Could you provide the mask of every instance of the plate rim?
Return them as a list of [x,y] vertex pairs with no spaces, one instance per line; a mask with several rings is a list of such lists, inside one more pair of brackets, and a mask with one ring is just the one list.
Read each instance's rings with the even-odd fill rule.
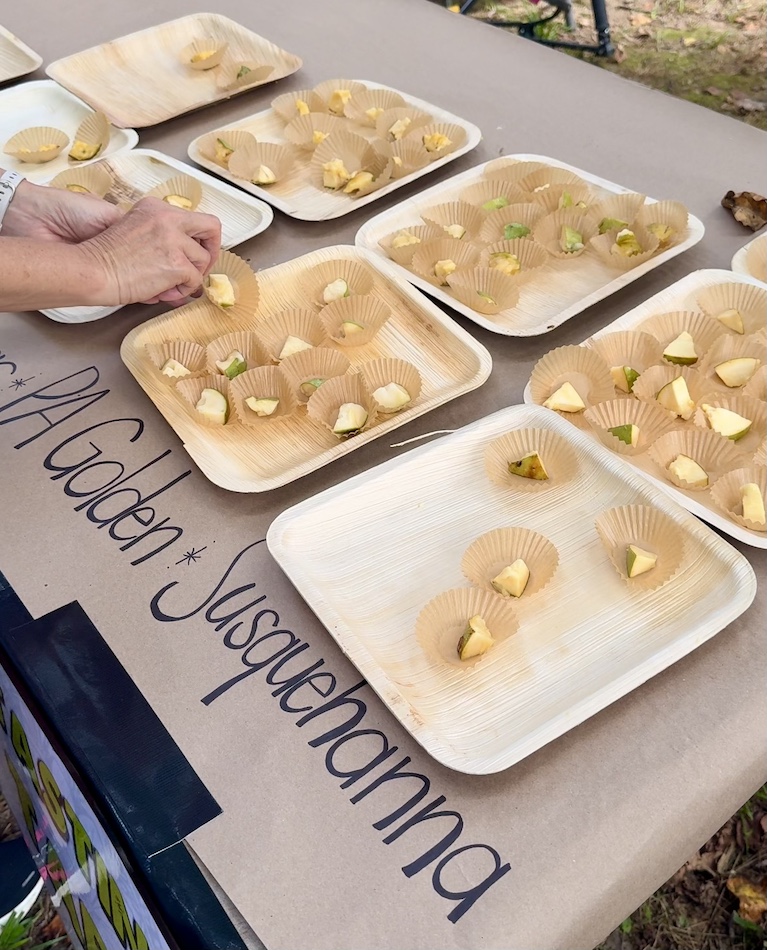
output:
[[9,74],[5,76],[0,76],[0,83],[4,84],[20,78],[29,74],[37,70],[42,65],[43,57],[30,47],[12,32],[0,24],[0,35],[7,40],[14,46],[29,57],[34,63],[29,68],[25,68],[20,72]]

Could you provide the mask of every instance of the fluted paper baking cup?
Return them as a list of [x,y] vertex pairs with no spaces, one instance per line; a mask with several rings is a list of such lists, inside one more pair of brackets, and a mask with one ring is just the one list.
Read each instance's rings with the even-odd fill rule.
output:
[[567,185],[583,187],[588,187],[585,181],[577,174],[568,170],[551,166],[534,170],[519,181],[519,187],[531,196],[538,195],[555,185]]
[[253,331],[239,330],[218,337],[208,343],[206,349],[206,371],[210,374],[221,374],[221,369],[215,365],[217,361],[224,362],[232,352],[237,351],[244,356],[247,370],[269,363],[269,355],[258,336]]
[[[385,252],[389,258],[399,264],[406,266],[410,264],[415,253],[422,244],[432,240],[439,239],[444,232],[432,225],[418,225],[411,227],[405,227],[393,232],[379,241],[379,245]],[[400,247],[394,247],[393,242],[399,238],[417,239]]]
[[746,395],[753,396],[763,401],[767,400],[767,366],[762,365],[756,372],[744,387],[742,391]]
[[379,403],[379,413],[384,416],[411,406],[416,402],[421,392],[422,382],[420,374],[416,367],[401,359],[385,357],[361,363],[358,368],[365,381],[369,391],[374,394],[380,388],[394,383],[404,388],[410,397],[409,403],[397,409],[388,409]]
[[[629,590],[635,593],[643,593],[659,590],[673,578],[682,566],[685,555],[684,536],[671,517],[657,508],[640,505],[626,505],[606,510],[596,518],[595,528],[617,573],[626,583]],[[627,547],[632,544],[657,556],[656,565],[648,572],[629,578],[627,567]]]
[[470,308],[480,313],[491,315],[513,308],[519,300],[519,281],[502,273],[498,269],[480,266],[464,270],[457,270],[447,278],[451,294]]
[[482,173],[482,178],[505,181],[513,184],[519,182],[536,171],[552,167],[543,162],[518,160],[513,158],[504,157],[493,160],[486,164]]
[[[767,289],[751,284],[737,282],[727,282],[706,287],[698,291],[696,299],[698,305],[705,313],[713,318],[729,310],[736,310],[741,315],[744,326],[744,335],[753,334],[764,328],[767,305]],[[736,337],[740,335],[733,330],[725,326],[726,335]]]
[[[369,142],[363,137],[344,130],[331,133],[313,152],[310,165],[310,175],[312,183],[318,188],[341,193],[354,176],[376,162],[377,154]],[[348,177],[341,175],[338,180],[338,187],[327,187],[324,182],[325,166],[339,161]]]
[[[272,424],[277,420],[290,415],[297,410],[298,403],[293,387],[285,374],[281,371],[281,367],[271,365],[252,368],[234,378],[230,385],[231,404],[239,421],[248,426],[258,426]],[[259,399],[278,399],[276,407],[270,415],[261,416],[247,405],[246,400],[252,397]]]
[[359,261],[339,258],[340,259],[324,261],[306,270],[299,275],[299,281],[302,291],[313,304],[320,309],[332,301],[325,298],[329,286],[340,280],[345,281],[348,296],[363,296],[368,294],[374,289],[375,283],[374,274],[368,266]]
[[588,346],[602,358],[608,367],[629,367],[640,374],[648,368],[662,359],[662,346],[655,337],[646,332],[625,330],[612,332],[588,342]]
[[[280,367],[288,379],[299,403],[304,405],[313,393],[313,391],[329,379],[347,374],[351,365],[349,359],[340,351],[330,347],[320,346],[298,352],[281,360]],[[309,392],[301,387],[309,383]]]
[[701,361],[700,370],[706,380],[713,384],[714,389],[725,389],[733,393],[735,387],[727,387],[721,378],[714,369],[722,363],[736,358],[749,358],[758,360],[761,367],[767,362],[767,355],[764,338],[761,334],[752,334],[748,336],[739,336],[731,334],[723,334],[714,341],[705,354]]
[[[658,405],[656,397],[663,387],[680,376],[684,378],[691,399],[696,404],[710,389],[702,375],[695,369],[691,367],[666,364],[652,366],[645,370],[635,382],[632,391],[634,396],[642,401]],[[680,426],[685,420],[679,417],[676,422]],[[692,419],[692,412],[688,418]]]
[[767,465],[767,441],[763,441],[752,457],[752,463],[758,465]]
[[[313,91],[319,98],[323,104],[324,109],[335,115],[346,116],[348,107],[357,95],[367,92],[367,87],[359,81],[340,78],[326,80],[315,86]],[[351,97],[347,97],[346,93],[350,93]]]
[[297,156],[294,146],[280,145],[278,143],[247,143],[236,149],[229,159],[228,167],[231,175],[265,188],[287,178],[290,174]]
[[[601,402],[614,398],[614,386],[608,365],[598,353],[588,348],[575,345],[566,345],[549,351],[534,366],[530,380],[530,393],[533,402],[541,406],[567,381],[574,387],[587,409]],[[586,428],[588,424],[583,417],[583,412],[561,412],[556,410],[557,414],[582,428]]]
[[372,295],[346,297],[325,306],[319,314],[327,336],[337,344],[346,347],[355,347],[365,345],[371,341],[391,315],[391,309],[382,301]]
[[377,136],[385,142],[390,143],[404,138],[424,127],[432,121],[432,116],[428,113],[412,107],[405,106],[387,109],[376,118],[375,128]]
[[69,143],[69,138],[67,134],[58,129],[47,127],[32,127],[20,131],[11,137],[5,144],[3,151],[20,161],[32,164],[40,164],[49,162],[56,158]]
[[[533,239],[546,248],[550,255],[560,260],[568,260],[575,259],[584,253],[589,247],[590,241],[596,234],[597,226],[593,218],[586,212],[559,210],[543,217],[537,221],[533,229]],[[581,235],[582,249],[575,251],[567,252],[562,249],[562,233],[566,226]]]
[[415,136],[390,143],[376,142],[376,149],[390,158],[391,162],[391,178],[398,179],[407,176],[425,167],[430,162],[430,156],[419,139]]
[[194,211],[198,206],[202,198],[202,186],[199,180],[189,175],[177,174],[156,185],[146,193],[146,197],[154,197],[172,204],[167,198],[174,197],[184,198],[191,203],[191,207],[183,210]]
[[436,161],[464,146],[467,140],[467,134],[465,128],[452,123],[432,122],[418,128],[413,134],[417,135],[429,155],[431,163]]
[[[619,398],[597,404],[584,412],[584,418],[599,437],[603,445],[616,453],[627,457],[644,453],[655,440],[676,427],[676,416],[658,405],[631,399]],[[640,430],[637,445],[630,445],[613,434],[610,429],[627,425],[634,425]]]
[[435,273],[435,265],[452,261],[456,265],[456,269],[453,273],[473,268],[479,261],[480,251],[478,247],[466,240],[457,240],[447,237],[441,237],[428,241],[424,241],[416,248],[409,265],[413,272],[435,286],[447,286],[449,274]]
[[169,360],[175,360],[188,370],[188,375],[196,375],[205,372],[206,356],[205,348],[196,342],[180,340],[172,340],[159,344],[147,344],[146,351],[150,361],[157,370],[160,378],[168,385],[174,385],[178,377],[171,377],[162,373],[162,369]]
[[724,329],[721,324],[701,312],[681,310],[653,315],[640,324],[640,330],[654,337],[661,346],[661,360],[663,350],[683,332],[688,332],[692,337],[699,364],[716,339],[722,336]]
[[227,400],[229,408],[227,419],[223,425],[230,426],[237,424],[236,417],[232,410],[229,388],[230,382],[224,375],[202,375],[184,378],[177,380],[175,387],[192,420],[201,425],[211,428],[219,428],[221,424],[214,422],[199,413],[195,407],[201,396],[204,389],[213,389],[223,394]]
[[62,171],[49,182],[49,187],[77,192],[86,193],[102,198],[110,191],[113,183],[112,176],[101,162],[84,167],[75,167]]
[[757,279],[767,283],[767,236],[762,236],[754,241],[746,254],[745,263],[749,274]]
[[228,168],[231,154],[239,149],[256,147],[256,137],[250,133],[240,130],[229,130],[225,129],[208,133],[201,137],[199,144],[200,151],[207,159],[224,168]]
[[[436,664],[444,664],[468,674],[479,666],[488,664],[502,649],[503,644],[517,632],[518,622],[514,607],[509,601],[489,592],[473,587],[443,591],[427,603],[416,620],[415,637],[429,660]],[[487,652],[464,661],[458,656],[457,647],[470,619],[479,615],[485,622],[495,643]]]
[[182,64],[196,71],[205,71],[217,67],[221,62],[228,48],[228,43],[209,37],[199,37],[183,48],[180,54]]
[[[371,427],[376,421],[378,406],[360,374],[350,373],[329,379],[310,396],[307,405],[308,416],[327,428],[332,432],[337,422],[340,409],[344,404],[355,404],[363,407],[368,416],[358,431],[363,431]],[[333,433],[339,438],[344,438],[343,434]]]
[[488,244],[508,239],[505,232],[506,226],[521,225],[529,229],[529,233],[525,235],[523,239],[528,240],[533,238],[533,230],[537,222],[547,214],[543,206],[531,202],[510,205],[487,214],[480,228],[479,237],[481,241]]
[[735,394],[731,391],[728,395],[714,392],[703,396],[693,417],[694,424],[704,429],[713,429],[703,406],[729,410],[750,421],[751,425],[748,432],[737,440],[731,440],[741,453],[751,457],[765,439],[767,432],[767,404],[755,397],[742,394]]
[[658,239],[644,228],[635,224],[631,229],[642,251],[630,256],[625,256],[617,251],[617,237],[620,232],[616,230],[592,237],[590,243],[602,261],[610,267],[620,271],[625,272],[647,261],[657,252],[659,245]]
[[464,201],[456,200],[432,206],[421,211],[421,217],[427,224],[431,224],[444,231],[450,237],[455,237],[445,229],[456,226],[465,228],[465,235],[458,240],[472,240],[478,236],[483,222],[483,215],[477,208]]
[[660,239],[660,246],[662,250],[677,244],[685,237],[688,226],[688,210],[684,205],[676,201],[663,200],[656,202],[646,202],[640,210],[638,216],[638,222],[652,232],[656,226],[671,229],[671,234]]
[[344,120],[340,117],[321,112],[298,116],[289,122],[285,127],[283,134],[288,141],[300,149],[313,152],[330,134],[348,130]]
[[461,563],[462,574],[475,586],[516,603],[516,598],[498,591],[491,583],[503,570],[520,558],[524,561],[529,571],[529,579],[519,600],[527,600],[544,589],[556,572],[559,559],[556,547],[551,541],[536,531],[522,527],[501,527],[479,536],[464,553]]
[[[656,465],[659,473],[666,481],[687,492],[694,493],[705,491],[723,474],[746,463],[747,458],[732,441],[711,430],[694,427],[682,430],[676,429],[659,437],[648,449],[648,456]],[[704,470],[708,477],[708,484],[700,486],[693,485],[669,470],[669,465],[680,455],[692,459]]]
[[318,347],[326,341],[326,332],[318,315],[312,310],[295,308],[285,310],[259,319],[255,326],[255,331],[269,357],[275,362],[279,362],[281,353],[289,337],[293,337],[313,347]]
[[275,65],[265,64],[256,60],[231,60],[225,55],[218,74],[217,87],[223,90],[232,90],[245,88],[266,82],[275,70]]
[[[486,474],[493,483],[503,488],[523,492],[539,492],[561,487],[576,476],[581,468],[577,456],[570,443],[557,433],[550,429],[527,428],[510,431],[487,445],[484,456]],[[548,477],[542,481],[510,473],[509,465],[532,454],[537,453]]]
[[[636,220],[645,201],[645,196],[637,193],[624,193],[609,196],[599,201],[591,210],[594,217],[599,227],[603,222],[607,223],[608,220],[622,222],[621,227],[631,227]],[[609,227],[604,230],[615,230]]]
[[738,524],[750,530],[761,533],[765,532],[765,525],[753,520],[748,519],[743,516],[742,487],[747,484],[758,484],[764,503],[767,490],[767,468],[763,463],[746,465],[740,468],[722,475],[711,488],[710,496],[717,508]]
[[110,124],[105,114],[101,112],[94,112],[87,116],[76,130],[68,156],[69,161],[74,163],[92,160],[101,153],[110,140]]
[[272,100],[271,107],[274,111],[284,122],[288,123],[302,114],[306,114],[298,103],[305,105],[311,113],[320,113],[327,112],[327,108],[321,97],[312,90],[304,89],[283,94]]
[[383,112],[396,108],[406,107],[406,102],[402,95],[392,89],[376,88],[369,88],[352,97],[346,108],[345,112],[349,119],[363,126],[375,128],[379,115]]
[[535,278],[537,270],[549,263],[549,256],[544,248],[532,241],[523,238],[499,241],[489,245],[482,250],[480,256],[480,266],[494,268],[494,255],[511,255],[518,261],[520,269],[517,273],[511,276],[520,283],[524,283],[531,279]]
[[542,191],[529,196],[529,193],[521,192],[525,200],[530,200],[544,208],[546,214],[559,210],[572,210],[593,212],[594,198],[589,188],[584,185],[578,185],[556,184]]
[[[203,287],[207,301],[222,313],[236,320],[252,318],[258,307],[259,299],[259,289],[256,276],[249,264],[237,255],[228,251],[221,251],[208,276],[203,283]],[[210,280],[213,275],[225,275],[231,283],[234,290],[235,304],[229,308],[221,307],[210,296]]]
[[[525,193],[506,182],[483,179],[461,189],[458,199],[478,208],[484,214],[488,214],[495,210],[515,204],[527,202],[527,197]],[[491,205],[496,202],[496,207]]]

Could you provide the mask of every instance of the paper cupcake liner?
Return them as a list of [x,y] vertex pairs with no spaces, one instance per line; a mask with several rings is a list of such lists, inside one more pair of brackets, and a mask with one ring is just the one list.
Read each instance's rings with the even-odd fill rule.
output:
[[654,337],[659,343],[661,348],[660,359],[665,348],[683,332],[687,332],[692,336],[698,359],[696,366],[702,363],[706,353],[712,345],[722,334],[724,329],[721,324],[701,312],[680,310],[654,315],[641,323],[640,330]]
[[710,346],[701,361],[700,371],[707,379],[715,384],[715,388],[735,392],[734,388],[727,388],[721,379],[715,372],[715,367],[721,363],[732,359],[745,357],[758,359],[763,366],[767,360],[767,355],[764,338],[759,334],[753,334],[746,336],[742,336],[726,333],[719,336]]
[[5,154],[12,155],[19,161],[31,164],[40,164],[49,162],[56,158],[69,143],[69,138],[67,134],[58,129],[47,127],[31,127],[18,132],[6,142],[3,150]]
[[[507,527],[493,530],[477,538],[464,553],[461,563],[462,574],[474,585],[513,603],[528,599],[541,591],[550,582],[556,571],[559,559],[557,549],[547,538],[535,531],[522,527]],[[505,568],[521,557],[530,571],[528,583],[519,598],[497,592],[491,582]]]
[[[191,42],[181,51],[180,58],[182,64],[196,71],[205,71],[214,68],[220,64],[228,48],[228,43],[209,37],[200,37]],[[200,54],[205,57],[197,61],[192,60]],[[205,56],[208,52],[212,55]]]
[[393,358],[382,358],[361,363],[358,368],[369,391],[373,394],[379,388],[395,383],[403,387],[410,396],[410,402],[398,410],[388,410],[379,404],[379,414],[388,415],[409,408],[416,402],[421,392],[422,382],[420,374],[416,367],[404,360]]
[[242,89],[266,82],[275,70],[275,65],[266,64],[253,60],[245,60],[241,59],[230,61],[226,56],[220,68],[217,84],[219,89],[226,90]]
[[323,166],[334,161],[341,161],[350,178],[376,161],[377,155],[368,141],[362,137],[347,131],[342,130],[333,133],[316,148],[312,156],[310,167],[311,182],[324,191],[334,190],[343,193],[343,189],[348,180],[335,189],[326,188],[323,179],[324,173]]
[[566,185],[588,187],[585,181],[575,173],[558,167],[549,166],[531,172],[519,181],[519,188],[531,196],[538,195],[555,185]]
[[482,250],[480,257],[480,266],[492,268],[492,254],[505,253],[514,255],[519,262],[521,270],[511,278],[521,283],[535,278],[537,270],[547,264],[549,260],[549,256],[544,248],[532,241],[522,238],[495,242]]
[[163,200],[170,196],[178,196],[188,199],[192,204],[190,211],[194,211],[198,206],[202,198],[202,184],[198,179],[188,175],[180,174],[169,178],[155,186],[146,193],[146,197],[153,197]]
[[[296,153],[293,147],[271,143],[257,143],[247,143],[236,150],[229,158],[228,168],[231,174],[238,178],[266,188],[275,183],[287,178],[292,170],[296,157]],[[256,180],[261,166],[269,169],[275,177],[275,182],[261,182]]]
[[762,236],[754,241],[746,254],[745,263],[749,274],[759,280],[763,282],[767,283],[767,236]]
[[648,368],[662,359],[662,347],[658,340],[650,334],[642,331],[616,331],[590,341],[588,345],[593,350],[602,358],[609,368],[629,366],[640,374]]
[[[597,404],[614,398],[614,385],[608,366],[600,355],[591,349],[575,345],[566,345],[549,351],[534,365],[530,380],[530,393],[533,402],[541,406],[564,382],[569,382],[577,391],[587,409]],[[558,415],[582,428],[589,427],[582,411],[573,413],[556,411]]]
[[[346,108],[345,112],[349,119],[363,126],[375,128],[380,114],[392,109],[406,107],[406,101],[400,94],[393,90],[381,88],[369,88],[353,96]],[[374,114],[368,114],[368,110],[374,110]]]
[[752,462],[753,464],[762,466],[767,465],[767,442],[763,441],[752,457]]
[[[379,241],[379,245],[385,252],[389,258],[399,264],[406,266],[410,264],[415,253],[422,244],[432,240],[439,239],[444,232],[431,225],[417,225],[412,227],[401,228]],[[391,245],[394,239],[405,233],[418,238],[418,242],[396,248]]]
[[[575,259],[584,253],[596,233],[596,224],[591,216],[586,213],[561,210],[545,216],[537,221],[533,230],[533,239],[546,248],[550,255],[560,260],[568,260]],[[566,226],[570,227],[581,233],[584,246],[580,251],[569,253],[562,251],[560,244],[562,229]]]
[[347,357],[338,350],[327,347],[316,347],[310,350],[305,350],[287,357],[280,362],[280,367],[289,381],[299,404],[305,404],[313,393],[306,394],[301,388],[302,384],[312,380],[320,379],[325,381],[348,373],[351,365]]
[[[375,128],[377,136],[385,142],[392,143],[405,138],[432,122],[432,116],[428,113],[412,107],[405,106],[387,109],[376,118]],[[408,122],[404,128],[397,128],[397,123]]]
[[741,489],[744,484],[755,483],[759,485],[763,500],[767,491],[767,467],[763,464],[751,464],[742,467],[721,476],[711,488],[710,497],[718,509],[739,525],[753,531],[761,533],[765,533],[765,526],[744,518],[742,512],[742,504]]
[[257,309],[259,301],[259,289],[256,276],[248,263],[234,253],[227,251],[221,251],[211,270],[211,274],[222,274],[228,277],[232,284],[235,292],[235,305],[230,308],[221,308],[211,300],[207,292],[210,274],[204,282],[205,299],[221,313],[236,319],[251,318]]
[[245,358],[248,370],[269,363],[269,355],[258,336],[252,331],[241,330],[226,334],[209,342],[206,348],[206,362],[205,367],[208,374],[221,374],[221,370],[216,365],[216,361],[223,361],[235,350],[240,352]]
[[[347,115],[346,110],[357,95],[367,92],[367,88],[364,84],[357,81],[345,79],[331,79],[322,82],[315,86],[313,91],[321,101],[325,110],[337,115]],[[334,99],[334,93],[340,90],[351,92],[351,98],[338,109],[339,101]]]
[[[225,129],[208,133],[201,138],[199,144],[200,151],[207,159],[224,168],[228,168],[231,155],[236,150],[256,147],[256,137],[250,133],[240,130],[229,130]],[[221,143],[233,151],[226,157],[220,157]]]
[[451,123],[432,122],[417,128],[417,135],[430,157],[430,161],[434,162],[445,157],[466,144],[467,136],[465,129],[458,125]]
[[398,179],[407,176],[425,167],[430,162],[430,156],[423,146],[422,142],[416,137],[407,138],[391,143],[380,142],[376,144],[377,149],[384,154],[388,155],[391,161],[391,178]]
[[[593,213],[594,198],[589,188],[585,185],[577,185],[559,184],[552,185],[544,191],[533,194],[532,196],[525,192],[520,192],[523,200],[530,200],[544,208],[546,214],[561,210],[572,210]],[[582,203],[586,207],[579,207]],[[564,203],[569,200],[569,204]]]
[[466,270],[458,270],[448,277],[448,284],[452,295],[476,312],[491,315],[513,308],[519,300],[519,282],[515,278],[506,276],[496,269],[487,267],[476,267]]
[[[562,436],[550,429],[529,428],[513,430],[488,444],[485,449],[484,460],[486,473],[491,481],[502,488],[526,492],[550,491],[565,484],[577,475],[580,467],[577,456],[573,448]],[[521,459],[533,452],[538,452],[548,476],[547,480],[536,480],[509,473],[508,467],[510,463]]]
[[100,162],[89,166],[71,168],[61,172],[48,183],[50,187],[62,190],[79,191],[83,188],[86,193],[102,198],[109,192],[113,184],[112,176]]
[[[744,335],[750,335],[764,328],[767,305],[767,289],[750,284],[730,282],[718,284],[701,289],[698,293],[696,300],[698,305],[705,313],[713,318],[726,310],[735,309],[740,313],[744,324]],[[725,326],[725,335],[737,338],[739,334]]]
[[501,180],[514,184],[521,181],[537,170],[550,168],[546,163],[534,161],[525,161],[504,157],[489,162],[485,167],[482,173],[483,178],[494,180]]
[[[314,151],[324,139],[332,134],[347,131],[347,125],[342,118],[321,112],[298,116],[289,122],[285,127],[283,134],[288,141],[298,148],[308,151]],[[323,136],[319,141],[315,139],[316,134]]]
[[[676,417],[658,405],[625,398],[619,398],[600,403],[584,411],[584,418],[599,437],[603,445],[616,453],[627,457],[642,454],[658,438],[676,427]],[[628,445],[611,433],[609,429],[617,426],[635,424],[640,431],[638,444],[634,446]]]
[[[390,308],[375,296],[349,296],[341,299],[324,307],[320,313],[320,317],[327,336],[337,344],[346,347],[355,347],[365,345],[371,341],[391,315]],[[362,329],[343,336],[342,324],[349,322],[359,325]]]
[[642,250],[640,253],[627,257],[613,252],[612,249],[615,243],[618,231],[613,231],[600,235],[592,236],[590,244],[604,263],[619,271],[625,272],[634,268],[647,261],[657,252],[659,245],[658,239],[643,228],[635,224],[632,228],[634,234]]
[[[463,201],[452,201],[429,207],[421,212],[421,216],[424,221],[443,231],[448,227],[458,225],[466,229],[466,234],[459,240],[470,241],[479,235],[483,220],[483,215],[477,208]],[[450,233],[445,232],[449,238]]]
[[[286,417],[296,411],[298,403],[293,387],[281,368],[276,366],[261,366],[250,369],[234,378],[230,385],[230,400],[238,420],[248,426],[258,426],[270,424],[278,419]],[[268,416],[258,416],[246,403],[246,399],[253,396],[260,398],[276,397],[279,401],[273,413]]]
[[[100,112],[93,112],[78,127],[72,141],[72,147],[68,155],[69,161],[75,163],[92,160],[100,154],[109,141],[110,137],[110,127],[109,122],[105,114]],[[79,142],[87,146],[90,153],[85,156],[77,154],[76,149]]]
[[203,390],[207,388],[214,389],[223,394],[227,399],[229,406],[229,412],[228,417],[224,425],[229,426],[236,424],[237,420],[233,412],[228,379],[221,375],[204,375],[178,379],[175,387],[182,401],[186,406],[189,415],[197,424],[212,428],[221,428],[219,424],[210,421],[199,413],[195,407],[201,396]]
[[536,223],[544,217],[546,213],[543,207],[535,203],[517,203],[487,214],[480,228],[479,237],[481,241],[488,244],[506,240],[504,230],[507,225],[514,224],[522,224],[530,229],[530,234],[525,236],[523,240],[531,240]]
[[162,373],[162,368],[169,359],[174,359],[189,370],[189,376],[204,373],[206,364],[206,355],[205,348],[196,342],[180,340],[174,340],[159,344],[146,344],[147,355],[153,366],[157,369],[159,378],[170,386],[175,385],[177,378],[167,376]]
[[[711,430],[694,427],[682,430],[676,429],[659,437],[648,449],[648,457],[654,462],[659,472],[666,481],[687,492],[698,493],[705,491],[724,473],[745,464],[747,458],[732,441]],[[692,459],[705,471],[709,479],[708,486],[695,487],[669,472],[668,467],[675,458],[681,454]]]
[[506,201],[504,207],[527,202],[527,197],[524,192],[516,188],[510,183],[492,180],[483,179],[464,188],[459,194],[459,200],[478,208],[483,216],[503,208],[492,208],[486,209],[482,205],[500,198]]
[[630,227],[636,222],[645,200],[645,195],[636,193],[624,193],[611,195],[599,201],[591,210],[592,215],[596,221],[598,226],[605,219],[612,219],[624,222],[626,227]]
[[[696,404],[710,389],[702,375],[695,369],[690,367],[668,364],[651,366],[644,371],[634,384],[632,394],[641,401],[658,405],[656,397],[661,388],[679,376],[684,378],[691,398]],[[682,425],[685,420],[678,416],[676,425]]]
[[744,395],[752,396],[763,401],[767,400],[767,366],[762,365],[756,372],[742,390]]
[[638,216],[638,222],[643,226],[650,229],[652,225],[659,224],[669,227],[673,230],[670,238],[660,242],[660,249],[664,249],[679,243],[685,236],[688,226],[688,209],[679,202],[664,200],[656,202],[646,202],[640,210]]
[[[415,631],[416,639],[430,661],[437,664],[444,664],[467,673],[488,662],[498,653],[501,646],[517,632],[518,623],[513,604],[495,594],[476,588],[459,588],[442,592],[426,604],[416,620]],[[458,657],[457,645],[468,624],[469,619],[475,616],[482,616],[495,642],[486,653],[464,661]]]
[[751,457],[765,439],[767,432],[767,404],[755,397],[740,394],[732,395],[722,395],[717,392],[713,392],[702,397],[693,417],[694,424],[702,429],[712,430],[702,405],[708,405],[715,408],[723,408],[734,412],[751,421],[751,427],[746,435],[737,440],[730,440],[742,454]]
[[349,291],[349,296],[363,296],[371,293],[375,284],[373,273],[366,265],[358,261],[340,258],[335,260],[329,260],[313,266],[299,275],[299,283],[303,292],[315,307],[322,308],[327,305],[323,297],[324,292],[328,285],[339,279],[343,279],[346,283]]
[[[676,575],[682,565],[685,552],[684,537],[680,529],[668,515],[656,508],[640,505],[626,505],[606,510],[596,519],[595,528],[606,549],[612,564],[619,575],[626,583],[629,590],[636,593],[644,593],[660,589]],[[630,543],[657,555],[657,562],[651,570],[632,578],[627,577],[626,550]]]
[[272,100],[271,107],[280,118],[287,123],[304,114],[297,105],[299,101],[305,103],[311,113],[327,113],[327,108],[321,97],[312,90],[305,89],[283,94]]
[[369,172],[373,177],[369,182],[364,184],[350,182],[343,190],[343,194],[347,194],[354,199],[359,198],[380,188],[390,180],[393,169],[392,159],[387,155],[373,148],[373,156],[367,160],[360,171]]
[[378,410],[377,404],[364,382],[363,378],[357,373],[353,373],[328,379],[309,399],[307,405],[308,416],[332,431],[337,420],[340,407],[344,404],[351,403],[362,405],[369,417],[360,431],[368,430],[375,422]]
[[473,268],[479,262],[480,249],[466,240],[457,240],[447,237],[441,237],[436,239],[422,242],[416,249],[411,259],[410,266],[414,273],[435,286],[447,286],[448,277],[443,278],[435,275],[434,269],[436,262],[451,260],[456,264],[456,272]]
[[326,340],[326,333],[318,315],[311,310],[295,308],[282,311],[259,320],[256,326],[255,331],[268,357],[275,362],[279,362],[279,356],[289,336],[297,337],[314,347],[320,346]]

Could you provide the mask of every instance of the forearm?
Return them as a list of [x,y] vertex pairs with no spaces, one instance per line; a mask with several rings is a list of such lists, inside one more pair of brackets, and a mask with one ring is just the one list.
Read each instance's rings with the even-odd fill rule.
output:
[[73,306],[108,304],[105,277],[82,245],[46,243],[23,238],[0,236],[0,311],[20,311]]

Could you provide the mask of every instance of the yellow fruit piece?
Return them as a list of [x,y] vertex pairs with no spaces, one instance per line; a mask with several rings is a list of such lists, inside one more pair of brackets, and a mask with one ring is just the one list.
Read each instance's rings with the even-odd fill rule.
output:
[[558,411],[571,413],[580,411],[586,409],[585,404],[575,388],[569,382],[565,382],[543,403],[544,407]]
[[208,280],[208,285],[205,289],[207,295],[211,302],[220,307],[225,309],[234,306],[235,302],[235,290],[228,276],[223,274],[210,274]]
[[198,63],[206,61],[212,57],[218,51],[214,49],[215,50],[207,50],[196,53],[192,56],[190,61],[193,63]]
[[314,129],[312,133],[312,144],[319,145],[328,137],[329,133],[324,132],[318,129]]
[[707,487],[709,483],[709,477],[705,470],[693,459],[680,453],[668,466],[668,471],[676,477],[679,481],[687,483],[690,487]]
[[442,151],[453,143],[447,136],[441,133],[432,133],[424,136],[422,140],[425,149],[430,153]]
[[687,420],[691,418],[695,408],[695,404],[691,397],[684,377],[679,376],[661,388],[656,396],[657,402],[664,408]]
[[626,560],[627,576],[630,578],[636,577],[653,569],[657,562],[657,555],[647,551],[634,544],[627,545]]
[[743,518],[765,528],[765,505],[759,485],[755,483],[746,483],[741,488],[742,512]]
[[508,473],[536,480],[548,480],[549,477],[542,460],[537,452],[532,452],[518,460],[509,462],[508,467]]
[[697,362],[698,358],[693,339],[689,332],[683,331],[666,347],[663,353],[663,358],[671,363],[682,365],[691,365]]
[[726,386],[733,388],[745,385],[755,373],[760,365],[760,360],[748,357],[729,359],[715,366],[715,372]]
[[334,159],[322,165],[323,173],[323,183],[324,187],[335,190],[339,189],[347,183],[352,178],[352,174],[346,169],[341,159]]
[[90,194],[90,191],[82,185],[72,183],[66,185],[66,190],[76,193],[85,194]]
[[76,140],[68,153],[68,157],[73,161],[85,161],[95,158],[101,150],[103,144],[99,143],[95,145],[84,142],[80,140]]
[[415,235],[405,230],[404,230],[395,235],[391,243],[392,249],[397,249],[421,243],[421,239]]
[[301,116],[310,114],[310,107],[304,100],[298,99],[295,102],[295,106],[297,113]]
[[478,614],[469,619],[466,629],[457,644],[457,652],[460,660],[466,660],[487,652],[494,644],[494,639],[483,618]]
[[717,314],[716,319],[725,326],[737,333],[743,335],[745,331],[744,324],[742,316],[737,309],[728,309]]
[[347,194],[353,194],[357,193],[368,186],[373,182],[374,178],[373,174],[369,172],[363,171],[355,174],[346,185],[343,190]]
[[489,267],[495,269],[508,276],[513,276],[519,273],[522,268],[518,257],[512,253],[506,252],[495,252],[490,255],[489,262]]
[[510,565],[506,566],[491,582],[492,586],[496,591],[504,596],[520,597],[528,584],[530,576],[530,571],[524,559],[519,558]]
[[165,195],[162,200],[172,206],[184,210],[192,210],[192,201],[187,197],[179,195]]
[[350,90],[346,89],[337,89],[332,94],[329,101],[329,111],[338,115],[343,115],[346,104],[350,101],[352,94]]
[[447,281],[447,278],[456,270],[457,266],[453,260],[447,259],[437,261],[434,266],[434,275],[441,280],[444,285]]
[[408,127],[412,124],[412,119],[406,116],[394,122],[388,130],[388,135],[394,140],[398,140],[402,138],[407,131]]

